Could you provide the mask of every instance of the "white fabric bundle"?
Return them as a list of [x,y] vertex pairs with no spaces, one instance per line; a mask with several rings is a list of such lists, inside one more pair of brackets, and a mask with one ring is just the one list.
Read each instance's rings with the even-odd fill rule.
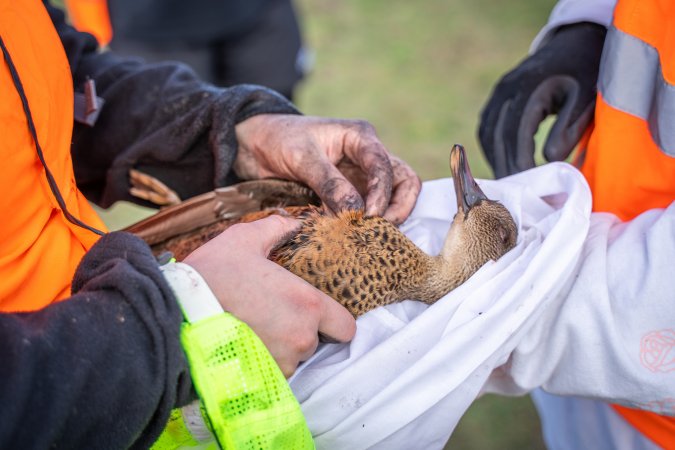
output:
[[[431,306],[409,301],[376,309],[358,319],[357,334],[350,344],[323,344],[312,358],[301,366],[289,382],[300,402],[319,449],[344,449],[379,448],[383,449],[442,448],[462,415],[479,394],[494,369],[505,363],[516,346],[568,282],[579,259],[590,224],[591,196],[586,182],[578,171],[566,163],[552,163],[497,181],[479,180],[479,184],[487,196],[504,204],[515,217],[519,233],[517,246],[498,261],[487,264],[465,283]],[[401,229],[428,254],[438,254],[456,210],[456,203],[452,179],[426,181],[414,211]]]

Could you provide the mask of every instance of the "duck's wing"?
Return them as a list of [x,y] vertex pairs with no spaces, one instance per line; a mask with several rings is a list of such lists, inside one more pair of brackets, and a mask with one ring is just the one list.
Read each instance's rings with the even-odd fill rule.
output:
[[[183,254],[189,249],[194,249],[231,225],[240,221],[243,215],[271,208],[306,205],[318,203],[318,198],[310,189],[303,185],[294,182],[282,180],[255,180],[217,189],[163,209],[156,214],[124,229],[144,239],[153,249],[156,254],[168,250],[174,252],[178,259],[178,253]],[[174,251],[175,246],[181,246],[181,251]]]

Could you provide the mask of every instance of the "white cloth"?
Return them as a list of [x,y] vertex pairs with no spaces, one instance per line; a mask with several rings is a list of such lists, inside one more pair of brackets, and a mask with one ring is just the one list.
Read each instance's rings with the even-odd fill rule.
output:
[[[478,395],[491,372],[503,363],[545,310],[555,304],[556,295],[566,284],[578,260],[589,225],[591,200],[588,187],[580,173],[567,164],[554,163],[498,181],[478,180],[487,197],[501,201],[513,214],[519,227],[518,245],[497,262],[487,264],[461,286],[430,307],[418,302],[406,302],[377,309],[359,318],[356,336],[349,345],[324,345],[289,381],[300,402],[318,447],[329,449],[356,449],[373,447],[385,449],[442,448],[459,419]],[[402,228],[415,243],[430,254],[438,254],[457,208],[452,179],[425,182],[414,211]]]
[[582,252],[582,264],[576,269],[569,285],[560,292],[560,301],[550,305],[513,352],[504,370],[509,376],[494,373],[485,390],[506,393],[524,393],[541,386],[550,393],[581,396],[649,410],[662,414],[675,415],[675,267],[673,263],[675,254],[675,202],[669,208],[648,211],[629,222],[622,223],[614,216],[603,212],[591,215],[591,225]]
[[[461,416],[478,394],[493,369],[503,363],[555,293],[561,289],[578,259],[589,224],[590,198],[587,186],[579,173],[568,165],[553,164],[499,181],[480,181],[487,196],[500,200],[514,215],[519,226],[518,246],[497,262],[487,264],[463,285],[430,307],[418,302],[405,302],[372,311],[359,319],[356,337],[347,345],[324,345],[289,381],[299,400],[319,448],[359,449],[374,446],[381,448],[441,448]],[[452,179],[425,182],[415,209],[402,228],[415,243],[430,254],[438,253],[456,210]],[[548,196],[553,200],[568,199],[556,207],[541,198]],[[550,270],[549,258],[557,258],[559,270]]]
[[[326,344],[290,378],[291,387],[299,400],[319,449],[379,449],[442,448],[464,412],[482,391],[519,395],[541,386],[553,393],[594,397],[673,414],[675,345],[668,343],[668,330],[675,326],[672,256],[675,252],[675,207],[648,213],[627,226],[608,214],[590,214],[591,196],[583,175],[566,163],[551,163],[498,181],[478,180],[487,196],[502,202],[513,214],[520,229],[517,246],[498,261],[486,264],[472,278],[431,306],[411,301],[376,309],[358,319],[357,334],[350,344]],[[452,179],[426,182],[414,211],[402,228],[422,249],[433,255],[439,251],[456,209]]]

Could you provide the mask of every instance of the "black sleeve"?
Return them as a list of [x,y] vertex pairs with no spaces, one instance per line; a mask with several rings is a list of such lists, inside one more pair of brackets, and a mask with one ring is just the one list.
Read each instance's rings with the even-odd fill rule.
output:
[[184,199],[236,181],[231,171],[237,148],[234,126],[249,117],[265,113],[298,113],[297,109],[280,94],[261,86],[241,85],[225,89],[202,82],[190,68],[178,63],[144,64],[141,60],[124,59],[109,52],[100,52],[92,35],[78,32],[66,24],[62,10],[46,5],[64,46],[73,75],[74,89],[81,92],[88,76],[95,81],[98,95],[106,101],[93,128],[76,122],[73,133],[73,160],[78,187],[91,200],[106,208],[118,200],[137,201],[129,195],[128,170],[133,167],[161,179]]
[[186,404],[194,398],[186,359],[179,342],[181,312],[147,245],[132,234],[117,232],[106,235],[85,255],[74,277],[71,298],[34,313],[0,314],[0,431],[0,448],[72,448],[91,449],[114,448],[148,448],[160,434],[172,409]]

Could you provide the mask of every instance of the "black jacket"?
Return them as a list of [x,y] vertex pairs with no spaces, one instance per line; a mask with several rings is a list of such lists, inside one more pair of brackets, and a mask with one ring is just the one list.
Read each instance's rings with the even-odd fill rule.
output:
[[[0,315],[0,448],[148,448],[161,432],[172,409],[190,402],[194,397],[185,356],[179,343],[180,311],[146,243],[128,233],[116,232],[106,235],[84,256],[73,280],[71,298],[37,312]],[[228,89],[215,88],[198,80],[189,68],[176,64],[145,65],[139,61],[123,60],[110,53],[98,53],[95,39],[68,26],[61,11],[46,5],[67,52],[76,90],[80,90],[87,76],[93,78],[105,105],[94,127],[75,125],[72,152],[77,184],[89,199],[106,207],[119,199],[133,200],[128,193],[128,169],[134,167],[162,178],[184,198],[224,185],[234,179],[230,169],[236,154],[235,123],[260,113],[297,113],[296,109],[280,95],[259,86],[241,86]]]
[[0,449],[44,449],[48,448],[99,449],[147,448],[159,435],[173,407],[188,403],[193,397],[187,363],[179,342],[180,310],[157,267],[157,263],[145,243],[130,234],[118,232],[103,237],[84,257],[74,277],[72,297],[37,312],[17,314],[0,314]]
[[251,116],[263,113],[299,113],[281,94],[260,86],[242,85],[224,89],[202,82],[189,67],[178,63],[146,64],[139,60],[122,59],[110,52],[98,53],[96,40],[89,34],[77,32],[65,23],[62,12],[57,9],[49,9],[66,51],[73,74],[75,90],[81,92],[87,77],[94,79],[99,96],[106,102],[94,127],[76,123],[73,134],[73,159],[78,186],[89,199],[106,208],[118,200],[137,201],[128,194],[128,170],[133,167],[163,180],[184,199],[236,181],[231,171],[237,148],[234,125]]

